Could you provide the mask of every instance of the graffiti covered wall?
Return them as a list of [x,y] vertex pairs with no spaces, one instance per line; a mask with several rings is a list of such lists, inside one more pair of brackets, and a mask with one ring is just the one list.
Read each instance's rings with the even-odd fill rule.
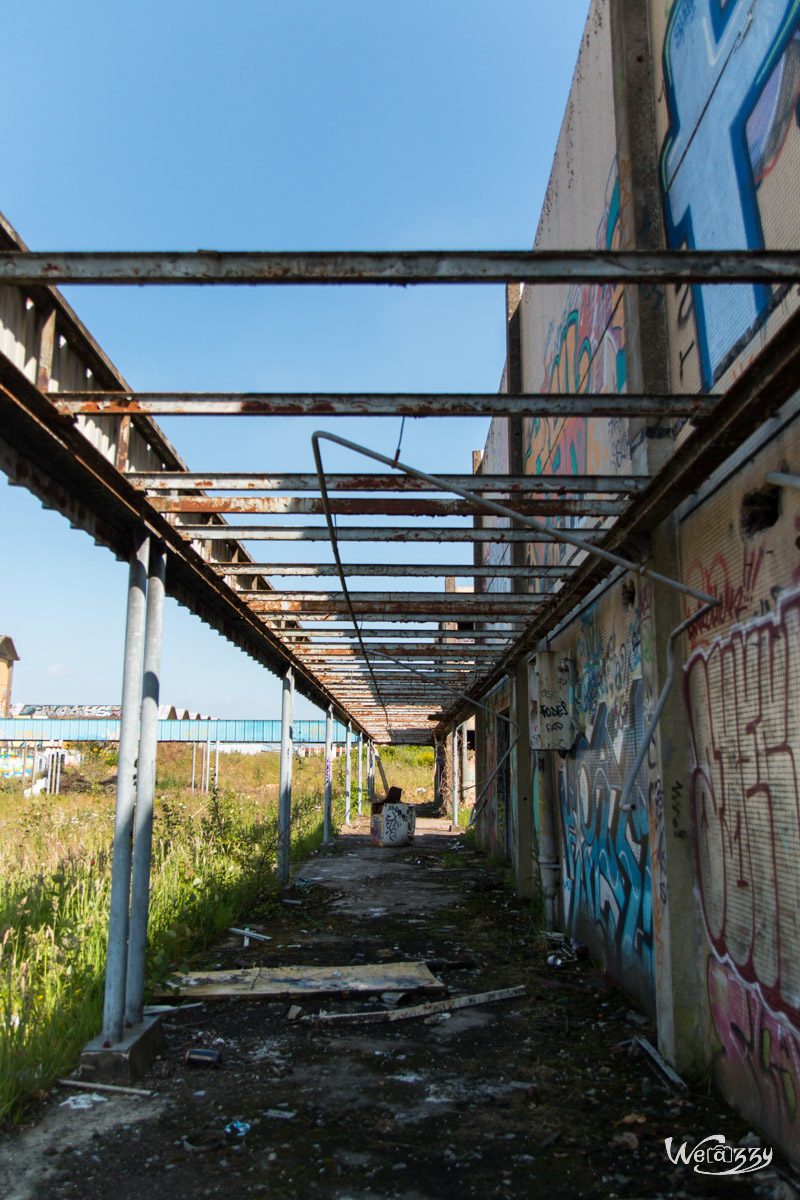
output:
[[684,678],[684,694],[691,741],[690,786],[697,900],[702,920],[702,975],[706,982],[708,1034],[716,1077],[728,1098],[781,1145],[800,1147],[800,684],[800,493],[765,486],[764,474],[800,461],[800,432],[786,432],[681,525],[683,569],[720,599],[721,605],[693,628]]
[[485,716],[485,780],[491,780],[481,810],[480,824],[484,846],[492,855],[516,864],[518,852],[518,822],[516,752],[526,752],[526,745],[511,749],[509,756],[504,757],[516,735],[516,726],[509,724],[508,718],[513,719],[515,708],[515,687],[510,681],[495,690],[485,702],[493,711]]
[[642,772],[625,805],[621,794],[643,734],[642,667],[638,606],[632,590],[623,593],[616,589],[591,606],[554,646],[572,656],[575,681],[573,711],[578,733],[572,748],[560,761],[559,780],[563,906],[567,931],[590,946],[594,956],[603,961],[616,980],[652,1011],[654,1006],[653,925],[651,890],[648,815]]
[[[800,0],[651,0],[651,13],[661,185],[668,245],[673,248],[754,249],[798,246],[800,211],[794,200],[800,178]],[[782,289],[752,285],[668,288],[673,389],[681,391],[710,390],[724,381],[727,373],[747,365],[796,302]]]

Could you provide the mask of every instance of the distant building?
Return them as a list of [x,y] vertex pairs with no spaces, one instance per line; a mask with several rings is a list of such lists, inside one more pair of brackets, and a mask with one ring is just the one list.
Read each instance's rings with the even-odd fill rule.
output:
[[11,637],[7,635],[0,635],[0,717],[6,717],[10,715],[11,694],[12,686],[13,664],[20,659]]

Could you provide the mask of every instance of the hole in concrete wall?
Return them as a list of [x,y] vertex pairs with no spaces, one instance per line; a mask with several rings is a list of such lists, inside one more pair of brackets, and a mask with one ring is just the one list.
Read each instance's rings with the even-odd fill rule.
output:
[[768,485],[760,489],[746,494],[742,500],[740,514],[740,528],[743,538],[752,537],[776,524],[780,516],[780,506],[781,490],[778,486]]
[[622,590],[622,603],[625,608],[631,608],[635,606],[636,602],[636,586],[634,580],[627,580],[623,583]]

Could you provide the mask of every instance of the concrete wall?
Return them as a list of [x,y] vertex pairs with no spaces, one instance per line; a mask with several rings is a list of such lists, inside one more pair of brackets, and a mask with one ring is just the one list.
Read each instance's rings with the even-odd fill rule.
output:
[[[767,471],[800,471],[800,398],[796,395],[652,534],[650,564],[719,598],[720,605],[676,642],[678,676],[653,743],[624,808],[620,801],[636,749],[665,679],[667,636],[698,604],[651,582],[624,576],[600,589],[547,639],[546,647],[572,665],[571,743],[560,751],[533,744],[530,768],[537,853],[549,919],[590,944],[593,954],[657,1021],[660,1051],[685,1073],[712,1071],[725,1096],[796,1163],[800,1151],[800,492],[765,484]],[[800,246],[800,0],[647,0],[595,0],[591,8],[535,243],[537,247],[779,248]],[[794,292],[740,285],[628,289],[577,287],[525,289],[520,310],[522,387],[529,392],[724,391],[753,363],[798,304]],[[689,422],[526,420],[524,425],[525,471],[531,474],[646,473],[657,469],[692,432]],[[530,565],[568,561],[574,551],[541,543],[526,548]],[[486,450],[497,459],[505,422],[495,421]],[[488,720],[485,753],[487,775],[495,752]],[[568,523],[585,530],[598,521],[574,518]],[[552,586],[531,576],[530,591]],[[531,665],[531,704],[537,700]]]

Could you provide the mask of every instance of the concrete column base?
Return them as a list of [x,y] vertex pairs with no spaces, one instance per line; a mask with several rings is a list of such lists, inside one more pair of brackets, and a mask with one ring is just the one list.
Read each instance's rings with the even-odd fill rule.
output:
[[146,1073],[156,1056],[165,1046],[160,1016],[145,1017],[142,1023],[128,1028],[120,1042],[111,1044],[104,1040],[102,1032],[90,1041],[82,1052],[80,1060],[81,1076],[84,1080],[123,1085],[133,1084]]

